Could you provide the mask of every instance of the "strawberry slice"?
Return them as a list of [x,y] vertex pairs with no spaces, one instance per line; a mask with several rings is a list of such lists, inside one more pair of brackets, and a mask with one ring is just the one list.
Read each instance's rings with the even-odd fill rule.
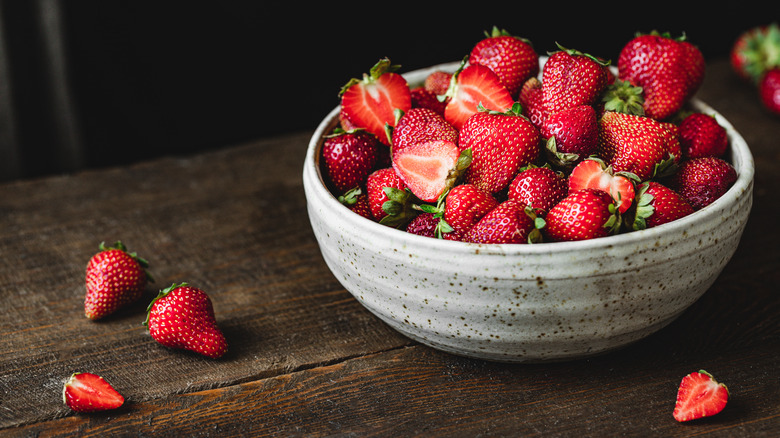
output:
[[673,416],[678,422],[683,422],[714,415],[723,410],[727,404],[729,393],[726,385],[717,382],[712,375],[703,370],[689,374],[683,378],[679,387]]
[[375,135],[382,143],[389,144],[385,130],[386,125],[395,126],[395,110],[406,112],[411,108],[411,93],[409,85],[403,76],[394,71],[399,67],[391,64],[389,58],[383,58],[374,65],[368,74],[364,74],[362,79],[353,78],[344,85],[340,91],[341,103],[340,115],[348,126],[363,129]]
[[455,73],[452,83],[445,96],[448,101],[444,111],[445,119],[459,130],[468,118],[479,111],[480,105],[486,109],[501,112],[506,112],[513,106],[514,101],[509,91],[502,83],[499,77],[488,67],[477,64],[465,66],[461,65],[460,70]]
[[414,143],[393,154],[393,168],[412,193],[424,202],[436,202],[441,195],[453,184],[452,177],[458,167],[460,151],[456,143],[448,140],[435,140],[431,141]]
[[118,392],[104,379],[100,376],[90,373],[74,373],[65,384],[63,390],[63,400],[66,405],[74,411],[79,412],[90,412],[108,410],[119,408],[124,402],[124,397]]
[[631,206],[635,198],[635,181],[639,180],[636,176],[626,172],[613,172],[611,166],[607,166],[602,160],[594,157],[590,157],[579,163],[572,171],[568,179],[569,192],[586,188],[592,188],[601,190],[610,194],[614,199],[620,213],[625,213]]

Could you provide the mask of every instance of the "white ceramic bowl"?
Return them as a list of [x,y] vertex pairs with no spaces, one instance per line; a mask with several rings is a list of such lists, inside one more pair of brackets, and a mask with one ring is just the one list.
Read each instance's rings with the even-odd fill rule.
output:
[[[309,145],[303,168],[303,180],[310,221],[324,259],[334,276],[363,306],[399,332],[423,344],[449,353],[501,362],[535,362],[568,360],[606,352],[642,339],[670,323],[709,289],[736,250],[752,206],[754,163],[747,144],[730,123],[704,103],[694,99],[695,108],[715,115],[728,131],[731,146],[730,159],[739,175],[731,189],[714,203],[682,219],[650,229],[586,241],[530,244],[481,245],[423,237],[377,224],[348,210],[325,188],[318,164],[322,137],[338,123],[337,107],[317,127]],[[458,64],[453,62],[405,74],[410,84],[419,84],[434,69],[454,70]]]

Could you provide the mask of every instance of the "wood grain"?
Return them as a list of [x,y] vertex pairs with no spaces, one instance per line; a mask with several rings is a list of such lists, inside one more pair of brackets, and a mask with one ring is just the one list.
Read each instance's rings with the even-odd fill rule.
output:
[[[748,141],[757,164],[752,215],[736,253],[712,288],[677,320],[654,335],[621,350],[579,361],[538,365],[509,365],[462,358],[426,348],[394,332],[364,309],[340,285],[324,264],[306,214],[301,177],[303,156],[311,132],[266,139],[191,156],[170,157],[130,166],[0,184],[0,299],[0,435],[7,436],[481,436],[663,436],[771,437],[780,435],[780,350],[779,247],[780,121],[762,110],[751,89],[731,75],[726,60],[712,62],[699,97],[724,115]],[[142,325],[146,305],[157,290],[182,280],[201,287],[212,295],[218,322],[231,342],[228,355],[216,361],[156,345]],[[84,268],[100,242],[119,239],[150,261],[156,281],[140,303],[99,323],[83,317]],[[729,386],[733,398],[722,414],[693,424],[677,424],[671,416],[678,383],[685,374],[704,368]],[[123,393],[129,402],[119,411],[94,415],[74,415],[61,402],[62,383],[75,370],[100,373]]]

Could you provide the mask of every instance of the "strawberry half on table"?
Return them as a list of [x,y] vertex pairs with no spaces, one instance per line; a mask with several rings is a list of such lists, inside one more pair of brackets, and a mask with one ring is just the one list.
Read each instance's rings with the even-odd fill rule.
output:
[[679,387],[675,407],[673,413],[673,417],[680,422],[689,421],[714,415],[722,411],[728,402],[729,394],[728,388],[723,384],[716,381],[711,374],[703,370],[686,375],[682,380]]
[[116,409],[122,406],[125,400],[123,396],[117,391],[102,377],[98,375],[90,373],[74,373],[65,383],[63,389],[63,401],[72,411],[86,413]]
[[228,345],[225,337],[217,325],[212,302],[209,296],[201,289],[182,283],[173,285],[160,291],[157,297],[149,304],[147,318],[144,323],[148,328],[152,338],[167,348],[188,350],[215,359],[224,355],[227,351]]
[[97,320],[105,317],[137,301],[142,295],[148,283],[153,281],[152,276],[147,272],[148,262],[134,253],[128,252],[126,247],[121,241],[117,241],[113,246],[107,246],[104,242],[99,245],[100,251],[91,257],[86,268],[86,281],[85,314],[90,320]]

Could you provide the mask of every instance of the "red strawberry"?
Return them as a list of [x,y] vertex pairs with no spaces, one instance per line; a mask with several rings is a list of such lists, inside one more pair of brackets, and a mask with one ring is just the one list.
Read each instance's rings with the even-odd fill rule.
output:
[[682,422],[693,420],[714,415],[722,411],[728,402],[729,394],[728,388],[723,384],[716,381],[711,374],[703,370],[689,374],[684,377],[681,382],[678,391],[673,416],[677,421]]
[[523,84],[518,97],[518,101],[522,106],[522,112],[539,130],[543,126],[548,114],[544,109],[543,101],[542,84],[538,78],[532,77]]
[[443,217],[444,221],[457,233],[461,235],[465,234],[488,212],[497,206],[499,203],[492,195],[482,190],[471,184],[459,184],[452,188],[448,193],[445,199]]
[[496,73],[489,68],[478,64],[463,66],[455,73],[452,83],[445,96],[448,101],[445,111],[445,119],[453,125],[456,129],[460,130],[466,120],[479,111],[479,105],[487,109],[502,112],[509,110],[514,102],[513,98]]
[[635,230],[650,228],[682,218],[694,212],[690,203],[678,193],[662,184],[654,181],[650,181],[641,184],[637,189],[636,200],[636,210],[632,227]]
[[612,198],[608,193],[597,189],[588,188],[571,192],[548,212],[545,218],[546,224],[546,237],[552,241],[572,241],[585,240],[612,235],[617,233],[622,225],[621,218]]
[[539,71],[539,57],[532,45],[528,40],[514,36],[504,30],[494,27],[491,32],[485,32],[485,37],[476,44],[470,52],[468,60],[470,64],[479,64],[488,67],[495,72],[513,97],[517,96],[523,84],[528,78],[537,76]]
[[443,115],[446,102],[439,100],[437,95],[430,91],[422,87],[417,87],[410,90],[411,96],[411,108],[427,108],[432,110],[439,114]]
[[174,349],[185,349],[215,359],[224,355],[227,351],[228,345],[224,335],[217,325],[211,299],[203,290],[182,283],[173,285],[160,291],[158,295],[149,305],[147,311],[147,318],[143,324],[149,328],[150,336],[163,346]]
[[369,200],[366,190],[360,187],[357,187],[346,192],[345,194],[338,197],[339,202],[340,202],[352,211],[370,220],[374,220],[374,217],[371,211]]
[[698,210],[710,204],[720,197],[733,185],[737,178],[736,169],[728,162],[718,157],[702,157],[681,162],[678,171],[670,178],[669,187],[678,192],[690,202],[694,210]]
[[102,377],[91,373],[74,373],[65,383],[63,389],[63,401],[72,411],[88,413],[89,412],[102,411],[116,409],[122,406],[125,400],[123,396],[117,391]]
[[537,218],[533,209],[517,201],[509,199],[504,201],[483,216],[463,237],[463,241],[474,243],[493,244],[503,244],[512,243],[519,244],[540,242],[542,238],[540,228],[544,226],[544,220]]
[[548,167],[542,167],[530,166],[521,170],[511,183],[508,190],[507,197],[534,208],[539,216],[545,216],[550,209],[568,194],[567,178],[563,173],[554,170]]
[[443,140],[457,145],[459,137],[459,133],[450,123],[446,121],[442,115],[431,109],[425,108],[413,108],[399,116],[395,127],[391,129],[391,137],[393,154],[397,154],[407,146],[411,144]]
[[142,295],[148,283],[154,280],[146,270],[148,263],[145,259],[138,257],[136,253],[129,253],[122,242],[118,241],[112,246],[106,246],[104,242],[99,245],[100,251],[91,257],[86,268],[86,281],[85,314],[91,320],[101,319],[137,301]]
[[756,85],[767,71],[773,68],[780,67],[780,27],[776,22],[772,24],[752,27],[738,36],[733,45],[730,52],[730,64],[739,77]]
[[685,117],[680,123],[679,128],[679,138],[682,150],[682,153],[685,158],[697,158],[707,156],[714,156],[719,157],[724,155],[728,146],[728,137],[726,129],[720,124],[714,116],[698,112],[694,112]]
[[704,57],[698,48],[683,37],[675,38],[654,31],[649,34],[638,35],[629,41],[621,50],[618,60],[618,78],[643,89],[645,116],[660,120],[666,119],[680,110],[683,106],[698,90],[703,80],[705,72]]
[[460,234],[447,226],[446,222],[443,222],[440,215],[432,212],[422,212],[408,223],[406,227],[406,231],[413,234],[434,238],[441,238],[447,240],[459,241],[461,239]]
[[322,148],[323,163],[325,178],[337,195],[342,194],[349,190],[364,184],[369,173],[373,171],[378,161],[380,147],[386,147],[381,145],[375,136],[363,130],[348,131],[336,130],[333,134],[325,137]]
[[560,111],[547,117],[540,128],[540,132],[543,138],[547,139],[546,150],[549,160],[559,166],[568,167],[597,152],[598,146],[598,124],[596,112],[591,105],[578,105]]
[[548,114],[552,114],[574,106],[595,104],[608,84],[609,78],[608,62],[579,51],[564,48],[559,45],[559,51],[552,53],[544,65],[542,75],[543,104]]
[[571,172],[568,179],[568,188],[569,192],[587,188],[600,189],[610,194],[614,200],[621,214],[626,212],[633,204],[635,193],[635,183],[639,182],[637,177],[633,174],[625,172],[614,172],[611,166],[606,165],[601,159],[595,158],[588,158],[579,163]]
[[446,94],[451,82],[453,74],[445,71],[437,70],[432,72],[425,78],[423,86],[425,89],[438,96],[442,96]]
[[652,118],[630,114],[611,111],[606,111],[599,120],[599,156],[617,172],[627,172],[635,174],[642,182],[658,175],[665,174],[665,169],[676,162],[670,153],[670,127]]
[[521,168],[536,160],[540,153],[540,135],[538,130],[525,116],[521,115],[519,105],[515,106],[507,112],[480,111],[467,120],[460,131],[460,150],[471,149],[472,161],[465,174],[465,182],[470,183],[491,194],[495,194],[507,188]]
[[382,58],[371,68],[369,73],[363,75],[362,79],[353,78],[344,85],[340,91],[339,95],[341,99],[341,116],[348,129],[351,127],[362,128],[373,134],[383,143],[387,142],[385,131],[385,125],[393,125],[395,121],[395,110],[408,111],[411,107],[411,95],[408,83],[403,76],[395,72],[399,66],[391,65],[389,58]]
[[759,84],[759,92],[760,100],[766,109],[776,115],[780,115],[780,67],[776,67],[766,72],[763,76]]
[[409,190],[418,198],[425,202],[436,202],[454,183],[453,176],[462,173],[460,166],[460,151],[456,143],[446,140],[432,140],[425,142],[419,142],[406,145],[402,149],[393,151],[393,168]]
[[392,167],[388,167],[379,169],[371,173],[367,179],[366,188],[371,212],[374,218],[378,221],[382,220],[388,214],[383,208],[384,204],[390,200],[387,194],[386,188],[392,189],[396,189],[400,191],[405,191],[406,185]]

